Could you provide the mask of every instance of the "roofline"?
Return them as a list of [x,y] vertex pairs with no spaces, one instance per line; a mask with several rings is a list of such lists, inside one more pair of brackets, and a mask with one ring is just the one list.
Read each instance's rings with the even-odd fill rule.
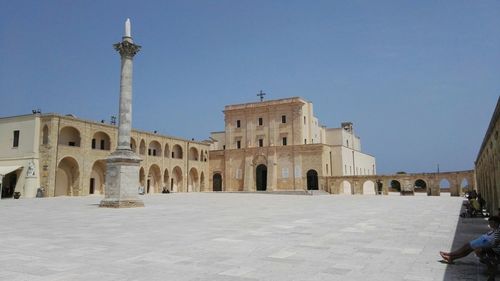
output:
[[499,96],[494,112],[491,119],[487,130],[484,137],[479,151],[477,155],[475,163],[477,163],[487,144],[487,141],[490,137],[492,135],[495,124],[500,118],[500,96]]
[[299,102],[306,104],[310,102],[304,99],[305,98],[297,97],[291,97],[289,98],[277,99],[258,102],[254,102],[238,104],[226,105],[223,112],[242,109],[242,108],[257,107],[266,106],[273,103],[287,103],[292,102],[301,103]]

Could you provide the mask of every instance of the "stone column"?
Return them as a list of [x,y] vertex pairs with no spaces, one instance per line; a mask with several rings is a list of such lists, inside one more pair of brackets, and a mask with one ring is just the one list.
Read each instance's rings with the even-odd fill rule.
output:
[[133,58],[141,48],[141,46],[134,44],[130,32],[130,23],[127,19],[126,26],[126,31],[128,23],[128,30],[120,43],[114,44],[114,48],[120,53],[121,59],[121,74],[120,93],[119,116],[118,144],[116,149],[106,160],[107,164],[105,185],[105,197],[100,203],[100,207],[124,208],[125,207],[143,207],[144,203],[138,196],[139,172],[139,164],[142,160],[131,150],[130,146],[132,115],[132,74]]

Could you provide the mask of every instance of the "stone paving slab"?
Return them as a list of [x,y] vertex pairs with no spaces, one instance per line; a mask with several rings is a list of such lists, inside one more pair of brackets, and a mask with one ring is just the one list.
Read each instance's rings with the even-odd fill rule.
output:
[[10,200],[0,200],[0,280],[54,281],[59,280],[161,280],[191,281],[212,280],[250,281],[381,280],[435,281],[440,280],[486,280],[485,269],[472,255],[451,265],[439,263],[438,251],[457,247],[486,230],[486,221],[482,219],[459,219],[463,198],[451,197],[401,196],[321,196],[239,193],[179,193],[142,196],[147,207],[132,209],[109,209],[97,207],[102,198],[97,196]]

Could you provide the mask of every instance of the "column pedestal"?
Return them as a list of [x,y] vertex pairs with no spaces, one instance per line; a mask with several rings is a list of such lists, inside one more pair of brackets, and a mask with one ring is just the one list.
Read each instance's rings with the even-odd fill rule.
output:
[[105,198],[100,203],[100,207],[119,208],[144,207],[144,203],[139,197],[138,193],[139,173],[139,167],[141,159],[130,150],[115,150],[106,160],[107,164]]

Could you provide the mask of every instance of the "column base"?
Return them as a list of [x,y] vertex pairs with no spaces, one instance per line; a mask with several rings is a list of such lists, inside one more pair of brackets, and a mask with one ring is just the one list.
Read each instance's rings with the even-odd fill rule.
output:
[[144,204],[142,200],[138,195],[139,175],[139,164],[141,159],[130,150],[117,150],[110,155],[106,160],[107,162],[106,175],[105,198],[100,203],[99,207],[116,208],[125,208],[144,207]]
[[103,199],[100,203],[99,207],[110,208],[129,208],[144,207],[144,202],[141,200],[109,200]]

